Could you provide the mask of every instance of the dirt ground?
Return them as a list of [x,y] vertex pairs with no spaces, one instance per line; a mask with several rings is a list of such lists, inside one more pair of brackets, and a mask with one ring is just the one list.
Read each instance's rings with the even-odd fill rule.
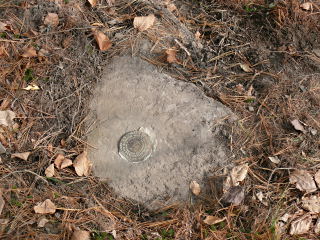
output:
[[[212,0],[195,1],[115,0],[90,1],[82,0],[0,0],[0,111],[10,110],[17,114],[9,126],[0,125],[0,141],[6,151],[1,150],[0,177],[1,186],[0,209],[0,239],[102,239],[305,239],[318,239],[320,229],[319,208],[311,210],[303,204],[305,199],[313,197],[319,206],[319,183],[315,174],[319,172],[320,148],[320,48],[319,1],[284,0],[280,1]],[[132,200],[120,198],[107,185],[91,175],[83,176],[72,166],[56,170],[51,178],[46,170],[60,154],[75,162],[88,147],[86,140],[88,107],[95,87],[101,76],[101,71],[111,58],[123,54],[129,54],[140,57],[165,71],[177,80],[191,82],[203,90],[206,95],[221,102],[233,110],[240,118],[237,122],[229,125],[229,147],[235,157],[234,165],[248,164],[247,175],[234,189],[240,189],[245,195],[240,204],[226,205],[222,200],[221,183],[229,174],[209,176],[207,186],[212,192],[198,195],[195,202],[190,202],[182,207],[171,205],[157,211],[150,211]],[[133,26],[134,17],[154,14],[157,21],[149,28],[141,32]],[[109,38],[113,45],[104,51],[100,51],[95,35],[97,30]],[[35,206],[49,198],[54,205],[54,210],[41,214]],[[296,170],[304,171],[304,177],[312,179],[299,186],[295,185],[292,177]],[[144,51],[143,38],[153,43],[152,51]],[[45,210],[52,209],[51,203],[46,202]],[[15,155],[17,153],[28,153],[23,157]],[[313,189],[305,190],[308,183]]]

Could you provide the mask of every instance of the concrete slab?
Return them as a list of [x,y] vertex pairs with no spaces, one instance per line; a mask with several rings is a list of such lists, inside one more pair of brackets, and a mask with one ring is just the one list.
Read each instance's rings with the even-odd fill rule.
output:
[[136,57],[116,57],[106,68],[100,84],[97,88],[95,96],[91,103],[91,108],[96,120],[95,126],[88,136],[88,143],[98,148],[89,152],[89,156],[94,164],[93,171],[96,176],[109,180],[109,184],[118,194],[145,204],[151,208],[156,208],[158,203],[168,204],[177,201],[183,201],[188,198],[190,181],[195,180],[201,183],[204,177],[211,169],[228,164],[228,152],[225,141],[214,130],[216,125],[232,113],[228,108],[212,99],[205,96],[202,91],[192,84],[176,80],[160,72],[152,65]]

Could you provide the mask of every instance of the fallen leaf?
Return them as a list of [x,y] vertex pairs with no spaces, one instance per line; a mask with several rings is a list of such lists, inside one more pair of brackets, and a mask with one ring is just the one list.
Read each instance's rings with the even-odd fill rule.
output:
[[171,12],[172,12],[177,10],[177,6],[176,8],[175,4],[171,3],[166,3],[166,8]]
[[314,232],[317,234],[319,234],[320,232],[320,218],[318,218],[314,228]]
[[201,34],[198,30],[195,34],[195,38],[196,40],[200,40],[201,38]]
[[240,63],[240,66],[243,71],[248,72],[253,72],[253,70],[250,66],[249,64],[244,63]]
[[289,220],[290,217],[291,219],[292,215],[288,213],[286,213],[281,217],[280,216],[279,221],[281,221],[285,223]]
[[268,206],[268,202],[264,199],[266,199],[264,195],[261,191],[259,191],[255,194],[257,198],[263,205]]
[[46,199],[44,202],[40,203],[34,207],[34,209],[35,213],[44,214],[54,214],[56,210],[56,206],[55,205],[50,199]]
[[40,218],[38,222],[38,227],[41,228],[45,226],[45,224],[49,222],[49,220],[45,218]]
[[78,176],[87,176],[89,175],[92,164],[90,160],[87,157],[87,152],[85,151],[78,156],[77,157],[73,163],[73,165]]
[[176,49],[168,49],[166,50],[167,58],[167,62],[169,63],[173,63],[178,62],[176,57],[177,51]]
[[90,232],[81,230],[75,230],[73,233],[72,238],[71,236],[71,240],[90,240]]
[[224,195],[223,193],[222,201],[225,205],[229,205],[231,204],[235,206],[236,206],[240,205],[243,201],[245,196],[244,191],[244,189],[240,186],[234,186],[230,188],[229,188],[227,192]]
[[36,57],[37,55],[36,49],[32,46],[28,48],[27,48],[22,55],[22,57],[28,58],[29,57]]
[[0,188],[0,216],[2,212],[5,204],[5,202],[2,195],[2,191]]
[[65,158],[64,158],[61,165],[61,169],[63,169],[67,167],[74,165],[73,164],[72,160]]
[[207,218],[204,219],[204,223],[209,224],[207,225],[212,225],[222,222],[227,218],[223,217],[225,218],[221,218],[214,216],[209,216],[211,215],[205,217]]
[[102,32],[97,30],[93,30],[94,37],[95,39],[98,44],[99,48],[101,51],[105,51],[109,49],[112,45],[112,43],[108,37],[109,36],[107,36]]
[[54,27],[58,26],[59,22],[59,19],[58,14],[54,13],[48,13],[44,20],[44,24],[47,25],[52,26],[50,27]]
[[8,127],[8,126],[12,126],[14,122],[13,123],[13,119],[17,116],[16,115],[13,111],[9,110],[4,110],[6,111],[0,111],[0,125],[2,125]]
[[302,3],[300,6],[300,8],[302,8],[304,10],[308,11],[313,9],[313,6],[311,2],[304,2],[306,3]]
[[47,177],[53,177],[54,175],[54,164],[50,164],[45,171],[46,178]]
[[49,51],[45,49],[43,49],[43,48],[39,50],[38,55],[40,57],[45,57],[49,56]]
[[306,131],[303,126],[298,119],[295,119],[291,121],[292,126],[298,131],[300,131],[304,133],[306,132]]
[[249,167],[248,164],[242,164],[244,165],[240,165],[233,168],[230,173],[226,180],[225,180],[223,188],[224,192],[226,192],[230,187],[235,186],[236,186],[242,181],[246,178]]
[[312,196],[308,197],[303,197],[302,200],[302,208],[303,208],[308,211],[312,213],[320,213],[320,197],[318,196]]
[[296,235],[308,233],[312,223],[312,219],[310,215],[306,215],[294,220],[291,224],[290,231],[290,235]]
[[88,0],[88,2],[92,5],[90,6],[95,7],[97,4],[97,0]]
[[192,191],[193,194],[197,196],[200,194],[201,190],[200,185],[195,181],[191,181],[190,186],[189,186],[191,191]]
[[29,156],[31,153],[32,152],[24,152],[22,153],[15,153],[11,155],[11,158],[17,158],[27,161]]
[[320,170],[318,170],[315,175],[314,177],[315,181],[316,182],[319,189],[320,189]]
[[272,157],[268,157],[270,161],[276,164],[279,164],[280,163],[280,159],[276,156],[270,156]]
[[313,178],[309,172],[305,170],[296,170],[290,174],[289,179],[289,180],[291,184],[295,184],[297,189],[301,190],[299,191],[304,191],[308,193],[313,192],[317,190],[317,188],[313,179]]
[[140,31],[144,31],[151,27],[154,23],[156,18],[153,14],[149,14],[151,15],[145,16],[135,17],[133,22],[134,28],[136,28]]
[[56,157],[56,159],[54,161],[55,166],[59,169],[61,169],[61,166],[63,161],[65,157],[63,154],[58,154]]
[[22,88],[23,90],[32,91],[40,90],[40,89],[37,85],[33,84],[29,84],[31,85],[26,86],[28,87]]

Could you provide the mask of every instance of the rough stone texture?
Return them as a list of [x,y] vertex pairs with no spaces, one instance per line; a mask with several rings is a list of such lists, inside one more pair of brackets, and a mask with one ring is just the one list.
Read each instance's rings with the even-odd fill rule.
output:
[[[232,116],[232,112],[220,103],[205,96],[202,91],[192,84],[175,80],[159,71],[153,66],[143,61],[139,58],[125,57],[117,57],[108,65],[91,105],[91,110],[96,119],[96,123],[88,136],[89,144],[96,147],[88,153],[94,164],[93,170],[95,175],[104,179],[108,179],[111,187],[118,193],[125,197],[144,203],[151,208],[156,208],[158,203],[169,203],[188,199],[190,181],[195,180],[201,183],[204,177],[211,169],[228,164],[227,149],[225,141],[219,134],[216,127],[228,116]],[[119,156],[118,149],[119,140],[127,132],[137,130],[142,128],[155,138],[156,144],[155,149],[151,157],[145,161],[136,163],[129,162]]]

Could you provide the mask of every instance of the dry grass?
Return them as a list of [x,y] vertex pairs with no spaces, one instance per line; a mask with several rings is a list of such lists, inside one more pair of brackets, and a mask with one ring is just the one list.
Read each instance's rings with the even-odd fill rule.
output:
[[[176,19],[153,1],[119,1],[112,7],[104,0],[99,8],[93,8],[81,1],[60,2],[62,7],[58,8],[52,1],[36,1],[32,2],[13,1],[0,1],[0,21],[11,21],[12,30],[8,30],[0,39],[0,110],[10,109],[17,113],[15,130],[11,131],[4,128],[0,133],[0,141],[9,151],[3,156],[0,166],[0,179],[5,206],[0,219],[8,219],[8,223],[0,225],[1,239],[69,239],[75,228],[91,231],[93,239],[112,239],[112,231],[116,231],[117,239],[289,239],[287,230],[280,232],[276,221],[286,212],[293,212],[299,207],[295,202],[301,194],[288,184],[288,175],[293,168],[304,168],[313,171],[319,170],[320,148],[320,112],[319,58],[311,52],[317,46],[314,37],[318,30],[319,15],[317,6],[312,12],[302,11],[297,0],[282,1],[273,8],[266,8],[263,1],[238,1],[232,0],[213,3],[209,1],[177,3]],[[230,146],[237,159],[236,163],[248,163],[250,167],[249,175],[243,184],[246,191],[246,203],[239,207],[223,207],[219,200],[221,196],[215,195],[218,176],[213,176],[209,182],[213,193],[201,197],[197,204],[184,207],[169,206],[156,212],[150,212],[141,205],[115,196],[107,186],[93,177],[78,178],[72,169],[61,170],[54,178],[45,178],[44,170],[60,151],[73,160],[87,146],[85,141],[87,106],[104,61],[125,52],[130,52],[164,68],[177,79],[192,82],[202,88],[207,95],[217,99],[233,109],[240,118],[237,122],[228,126],[230,134]],[[44,216],[50,221],[45,228],[36,227],[41,216],[34,213],[33,206],[49,197],[58,207],[56,214]],[[155,27],[144,33],[139,33],[131,27],[134,16],[155,13],[159,20]],[[98,51],[91,31],[92,25],[102,25],[100,29],[108,34],[114,45],[106,54]],[[57,11],[61,22],[57,29],[38,28],[48,11]],[[302,134],[294,130],[290,123],[291,119],[299,119],[308,128],[317,130],[318,134]],[[24,58],[20,55],[30,46],[48,51],[48,55],[43,57]],[[226,221],[216,225],[208,226],[202,221],[205,214],[226,217]],[[179,63],[169,64],[165,61],[165,49],[177,48]],[[10,153],[33,151],[27,162],[10,158]],[[147,39],[154,45],[149,53],[140,52],[140,39]],[[41,87],[41,91],[24,91],[20,89],[33,82]],[[266,197],[266,206],[253,197],[260,190]],[[249,63],[254,71],[246,73],[240,67],[241,63]],[[196,41],[193,35],[197,30],[201,33],[201,45],[191,43]],[[268,160],[268,156],[277,156],[282,162],[276,165]],[[177,18],[188,28],[190,32],[177,23]],[[244,9],[248,4],[258,10]],[[317,239],[311,231],[307,238]]]

